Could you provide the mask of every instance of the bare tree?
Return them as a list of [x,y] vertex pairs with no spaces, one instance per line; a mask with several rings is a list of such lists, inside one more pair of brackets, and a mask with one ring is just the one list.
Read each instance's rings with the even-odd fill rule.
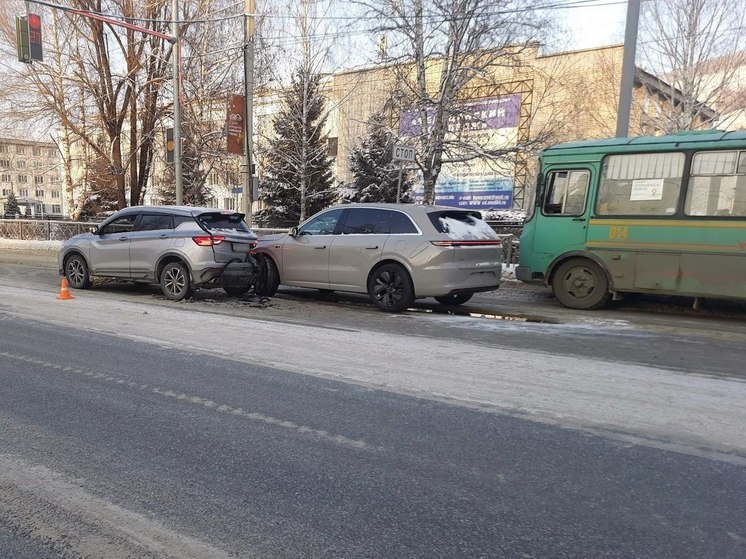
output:
[[416,135],[418,157],[416,162],[422,173],[426,203],[433,204],[436,181],[444,164],[469,162],[477,159],[497,161],[529,149],[529,144],[541,140],[535,136],[520,138],[513,145],[497,145],[491,133],[469,134],[459,123],[474,119],[474,106],[469,100],[485,97],[498,91],[499,80],[497,76],[503,69],[518,69],[524,64],[523,55],[526,50],[535,48],[535,40],[542,27],[540,4],[526,0],[360,0],[377,24],[374,30],[387,36],[388,47],[380,56],[396,72],[400,86],[399,95],[403,105],[408,104]]
[[729,126],[727,116],[743,108],[743,96],[738,94],[736,76],[746,63],[740,40],[746,17],[746,6],[743,0],[653,0],[644,3],[641,24],[640,58],[654,74],[662,76],[661,89],[669,89],[670,97],[678,101],[667,104],[659,118],[664,119],[663,128],[666,133],[697,128],[703,119],[712,125],[713,114],[708,115],[707,108],[713,108],[727,117],[722,125]]

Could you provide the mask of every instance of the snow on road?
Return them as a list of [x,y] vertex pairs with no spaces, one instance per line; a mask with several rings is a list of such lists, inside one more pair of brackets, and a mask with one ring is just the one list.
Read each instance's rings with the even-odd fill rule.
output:
[[[689,449],[705,449],[746,455],[746,383],[730,379],[710,378],[650,367],[580,357],[486,347],[466,341],[436,341],[422,337],[300,324],[200,312],[181,305],[161,306],[102,298],[94,292],[75,292],[76,300],[59,302],[51,294],[40,303],[39,290],[0,286],[0,315],[27,317],[68,328],[96,331],[189,352],[209,353],[243,362],[366,385],[377,388],[511,413],[565,426],[615,433]],[[195,332],[220,332],[201,343]]]

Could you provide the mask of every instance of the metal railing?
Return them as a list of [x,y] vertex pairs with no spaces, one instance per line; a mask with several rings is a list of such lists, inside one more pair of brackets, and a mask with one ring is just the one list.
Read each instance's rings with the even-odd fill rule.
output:
[[[62,241],[78,234],[87,232],[100,224],[96,222],[82,222],[43,220],[9,219],[0,219],[0,238],[19,240]],[[496,231],[503,241],[503,262],[508,263],[517,263],[519,251],[519,238],[522,225],[510,225],[502,226],[498,224],[491,223],[492,228]],[[260,236],[286,232],[287,228],[254,228],[253,231]]]

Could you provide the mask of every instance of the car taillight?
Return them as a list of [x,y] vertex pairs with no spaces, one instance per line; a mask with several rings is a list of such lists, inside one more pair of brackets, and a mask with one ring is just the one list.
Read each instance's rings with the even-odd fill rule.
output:
[[465,246],[501,246],[503,242],[499,239],[494,239],[492,240],[453,240],[435,241],[431,241],[432,244],[436,246],[448,247]]
[[200,246],[210,246],[217,245],[221,243],[225,240],[225,236],[197,236],[193,237],[193,241]]

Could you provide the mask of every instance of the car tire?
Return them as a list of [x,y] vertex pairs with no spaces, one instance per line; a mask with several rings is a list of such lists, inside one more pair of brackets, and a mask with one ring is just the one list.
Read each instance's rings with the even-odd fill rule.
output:
[[586,258],[573,258],[561,264],[557,269],[552,278],[552,289],[559,302],[564,306],[571,309],[588,310],[601,308],[607,303],[610,297],[608,277],[602,268],[594,262]]
[[78,254],[74,254],[66,259],[64,268],[65,276],[70,287],[77,289],[88,289],[92,284],[90,277],[89,269],[84,257]]
[[401,312],[411,305],[415,298],[412,281],[407,270],[398,264],[390,263],[376,268],[369,277],[367,286],[369,295],[374,304],[382,311],[391,312]]
[[255,291],[256,295],[266,297],[271,297],[275,295],[280,284],[279,272],[272,258],[262,255],[256,257],[260,269],[255,284]]
[[170,300],[180,301],[192,295],[192,291],[191,282],[189,273],[186,267],[180,262],[170,262],[162,269],[160,280],[161,289],[165,297]]
[[473,297],[473,293],[457,293],[449,295],[434,297],[438,302],[444,305],[455,306],[463,304],[469,301]]

